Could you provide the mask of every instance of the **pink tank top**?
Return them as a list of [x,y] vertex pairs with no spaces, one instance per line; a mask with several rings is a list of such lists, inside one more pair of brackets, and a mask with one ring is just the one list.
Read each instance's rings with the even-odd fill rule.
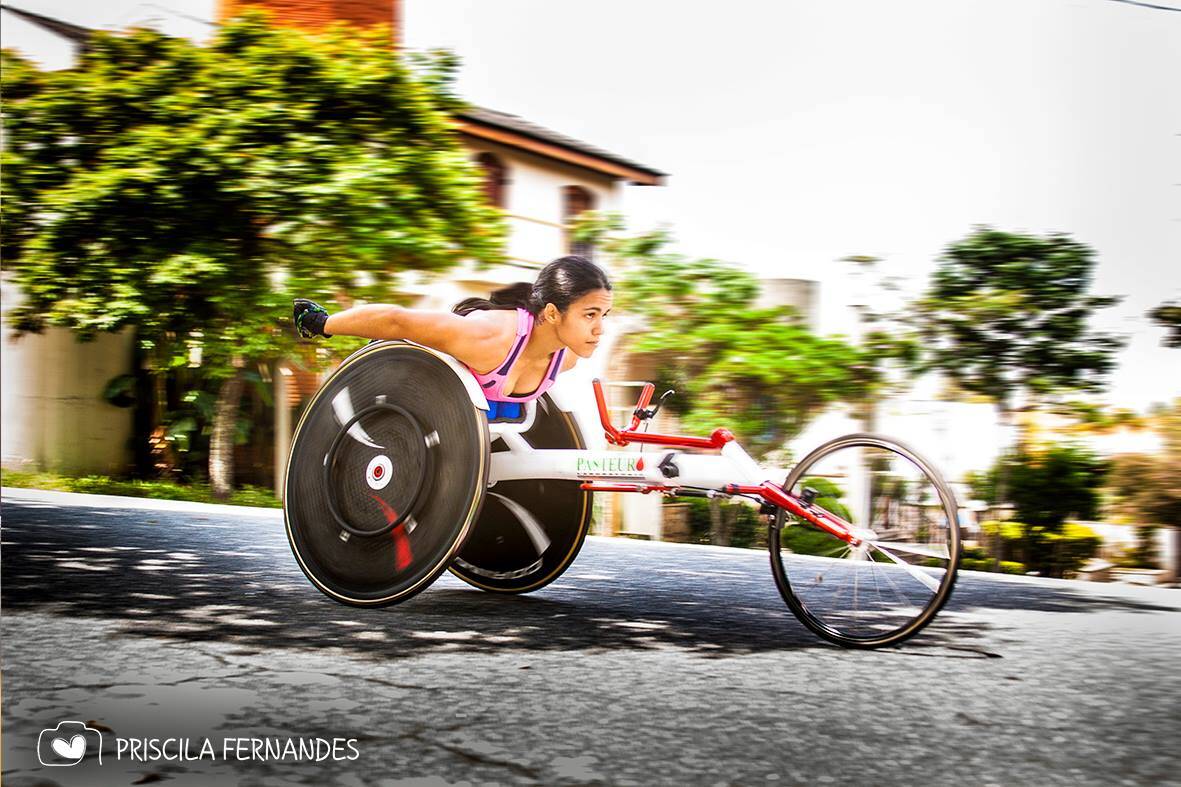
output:
[[482,388],[487,400],[507,402],[525,402],[537,399],[552,386],[560,370],[565,351],[565,347],[552,354],[550,364],[541,383],[533,392],[526,394],[504,394],[503,390],[508,374],[528,340],[534,325],[534,317],[527,309],[517,307],[518,322],[516,333],[517,338],[504,361],[494,370],[486,374],[480,374],[468,367]]

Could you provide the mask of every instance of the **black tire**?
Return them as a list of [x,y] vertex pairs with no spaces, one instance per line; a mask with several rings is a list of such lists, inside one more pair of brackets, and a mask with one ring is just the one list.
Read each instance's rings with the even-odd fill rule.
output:
[[344,361],[309,402],[295,432],[286,476],[284,513],[287,536],[300,568],[317,588],[340,603],[363,606],[382,606],[405,601],[430,585],[445,569],[479,517],[490,465],[488,424],[453,368],[428,349],[408,342],[382,341],[363,347]]
[[[827,468],[845,466],[841,458],[858,457],[858,466],[872,464],[880,470],[866,469],[862,485],[864,520],[854,517],[847,508],[839,514],[861,527],[874,525],[892,534],[877,542],[888,548],[863,547],[856,555],[849,545],[778,509],[768,535],[772,571],[780,593],[790,609],[812,631],[833,643],[852,648],[873,648],[896,645],[922,630],[948,601],[954,587],[962,550],[955,497],[937,469],[914,451],[890,438],[871,434],[854,434],[831,440],[804,457],[786,477],[783,490],[799,496],[805,480],[816,486],[839,476],[824,474]],[[834,485],[829,498],[819,497],[815,504],[827,509],[844,508],[843,493]],[[902,505],[904,496],[936,500],[934,525],[920,501]],[[910,480],[890,473],[886,462],[893,461],[913,475]],[[874,451],[868,463],[851,451]],[[858,587],[865,582],[864,601],[859,600]],[[849,608],[864,604],[864,615]],[[880,491],[885,488],[905,490],[913,484],[912,491]],[[890,531],[892,514],[895,529]]]
[[[538,590],[560,577],[573,562],[581,548],[592,520],[593,492],[582,490],[580,481],[526,479],[500,482],[488,490],[483,510],[471,534],[450,566],[450,571],[465,582],[487,592],[518,594]],[[585,445],[580,430],[571,415],[558,408],[547,393],[536,400],[536,414],[532,426],[521,435],[534,449],[584,449]],[[493,440],[492,451],[507,450],[502,441]]]

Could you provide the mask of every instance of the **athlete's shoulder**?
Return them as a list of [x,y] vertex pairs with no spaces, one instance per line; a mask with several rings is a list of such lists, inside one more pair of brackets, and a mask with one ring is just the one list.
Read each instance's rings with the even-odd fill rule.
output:
[[485,327],[490,334],[497,337],[504,335],[515,336],[518,324],[518,314],[516,310],[498,309],[486,309],[484,310],[476,310],[464,315],[464,319]]

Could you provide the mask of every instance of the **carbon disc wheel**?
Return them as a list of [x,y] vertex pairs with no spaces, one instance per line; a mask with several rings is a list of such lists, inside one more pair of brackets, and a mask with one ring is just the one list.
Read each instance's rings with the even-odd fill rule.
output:
[[486,419],[470,398],[457,373],[432,350],[406,342],[375,342],[354,353],[333,373],[309,403],[295,431],[286,479],[284,514],[289,543],[302,570],[317,588],[342,603],[378,607],[403,601],[424,589],[444,570],[476,521],[483,503],[489,465],[489,441]]
[[946,603],[952,591],[962,552],[955,496],[934,467],[911,449],[889,438],[868,434],[853,434],[826,443],[802,459],[783,482],[785,491],[855,526],[859,537],[854,545],[780,509],[769,532],[772,570],[780,593],[797,617],[815,633],[842,646],[869,648],[897,644],[923,629]]
[[[489,489],[483,510],[471,534],[450,566],[450,572],[466,582],[487,592],[522,593],[538,590],[561,576],[577,556],[592,520],[593,492],[582,490],[578,481],[530,480],[501,481]],[[533,425],[520,436],[534,449],[585,449],[581,433],[570,414],[559,409],[547,393],[535,401],[536,410]],[[493,440],[492,453],[509,450],[502,440]]]

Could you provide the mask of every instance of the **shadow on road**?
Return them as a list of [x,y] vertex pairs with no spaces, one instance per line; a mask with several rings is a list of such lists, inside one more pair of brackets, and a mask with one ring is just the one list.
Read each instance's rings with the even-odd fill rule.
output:
[[[501,596],[470,589],[449,578],[395,608],[366,609],[341,606],[316,591],[298,570],[280,526],[270,520],[170,512],[63,506],[13,500],[4,502],[2,602],[6,612],[34,611],[58,616],[122,621],[128,635],[195,641],[235,642],[251,649],[343,647],[353,656],[385,660],[439,651],[467,652],[648,650],[672,647],[708,658],[789,649],[830,647],[797,623],[778,597],[764,554],[738,552],[731,558],[687,550],[638,551],[591,546],[564,578],[536,595]],[[1064,589],[996,582],[982,577],[963,577],[946,612],[905,648],[907,652],[982,658],[996,655],[979,646],[987,625],[962,614],[982,607],[1079,613],[1115,608],[1136,612],[1176,611],[1167,607]]]

